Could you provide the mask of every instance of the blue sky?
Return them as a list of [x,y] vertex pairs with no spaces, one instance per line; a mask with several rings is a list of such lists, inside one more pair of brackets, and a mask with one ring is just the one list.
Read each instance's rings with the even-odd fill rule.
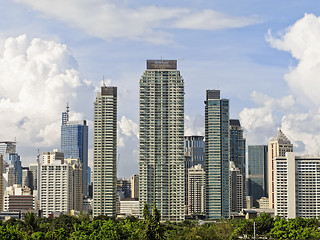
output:
[[[127,177],[138,172],[138,90],[139,80],[145,68],[146,59],[179,59],[178,65],[185,82],[185,96],[186,134],[203,134],[204,102],[206,89],[220,89],[223,97],[230,99],[230,114],[232,118],[241,118],[248,144],[266,144],[280,126],[295,145],[296,152],[314,154],[319,153],[320,133],[317,121],[320,116],[319,109],[320,99],[317,95],[318,85],[317,75],[320,64],[317,39],[320,38],[320,26],[318,1],[289,0],[277,1],[209,1],[195,0],[191,1],[95,0],[2,0],[0,4],[1,17],[0,28],[0,105],[1,125],[4,129],[0,134],[2,140],[18,140],[18,149],[24,166],[34,161],[39,147],[40,152],[60,148],[60,129],[61,113],[68,101],[71,108],[72,118],[88,119],[92,128],[93,102],[104,75],[108,84],[118,87],[119,97],[118,101],[119,161],[118,176]],[[89,145],[92,150],[92,140]]]

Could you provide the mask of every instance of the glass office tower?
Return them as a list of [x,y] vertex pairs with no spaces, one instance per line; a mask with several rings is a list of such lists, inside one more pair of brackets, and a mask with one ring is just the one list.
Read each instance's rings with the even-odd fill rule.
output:
[[211,219],[215,219],[228,218],[230,213],[229,194],[229,174],[230,146],[229,123],[229,99],[220,99],[220,90],[206,90],[205,113],[205,161],[206,183],[206,218]]
[[62,113],[61,139],[61,150],[64,154],[65,158],[80,159],[81,164],[83,173],[82,174],[83,178],[82,191],[84,196],[87,196],[88,188],[88,178],[87,180],[88,172],[88,128],[86,120],[78,121],[69,121],[69,108],[67,105],[67,111]]

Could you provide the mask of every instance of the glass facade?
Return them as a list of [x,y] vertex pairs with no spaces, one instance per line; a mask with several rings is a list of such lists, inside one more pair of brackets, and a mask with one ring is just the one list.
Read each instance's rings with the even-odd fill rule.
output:
[[230,146],[229,123],[229,99],[220,99],[220,90],[207,90],[206,94],[205,109],[205,157],[206,191],[206,218],[211,219],[215,219],[228,218],[230,213],[229,200],[229,167],[230,151],[229,153]]
[[[231,204],[231,211],[234,211],[239,212],[239,208],[241,211],[242,209],[245,205],[245,199],[246,195],[245,186],[246,173],[245,169],[246,169],[245,165],[246,145],[246,140],[243,136],[243,128],[242,128],[239,120],[237,119],[230,119],[230,161],[234,163],[235,167],[239,169],[239,173],[242,177],[241,181],[242,185],[241,190],[242,188],[242,200],[238,199],[237,203],[235,204]],[[233,191],[232,188],[231,191]],[[232,185],[235,186],[237,185]]]
[[268,178],[267,180],[268,173],[268,169],[267,165],[268,161],[268,145],[253,145],[248,147],[248,195],[253,197],[254,207],[258,207],[257,201],[262,197],[268,197]]
[[61,139],[61,150],[64,154],[65,158],[80,159],[82,165],[83,177],[83,195],[87,197],[88,179],[87,180],[88,172],[88,128],[87,124],[85,120],[81,121],[69,121],[68,110],[62,113]]

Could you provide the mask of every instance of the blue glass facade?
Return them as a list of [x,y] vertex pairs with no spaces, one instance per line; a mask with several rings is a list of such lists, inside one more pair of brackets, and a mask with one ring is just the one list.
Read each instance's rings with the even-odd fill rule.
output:
[[267,167],[268,159],[268,145],[254,145],[252,146],[248,146],[248,196],[252,196],[255,206],[257,206],[257,200],[263,197],[268,197],[268,165]]
[[229,161],[230,155],[229,151],[230,147],[229,122],[229,99],[220,99],[220,90],[207,90],[205,105],[205,163],[206,185],[206,218],[211,219],[215,219],[228,218],[230,213],[229,194]]
[[23,185],[22,184],[22,169],[20,157],[17,153],[6,153],[3,158],[8,164],[13,166],[14,168],[15,173],[17,177],[17,184]]
[[81,121],[68,121],[68,112],[63,112],[62,115],[61,138],[61,150],[64,154],[64,158],[79,158],[81,162],[83,171],[82,178],[83,176],[83,195],[87,197],[88,177],[88,128],[87,124],[85,120]]

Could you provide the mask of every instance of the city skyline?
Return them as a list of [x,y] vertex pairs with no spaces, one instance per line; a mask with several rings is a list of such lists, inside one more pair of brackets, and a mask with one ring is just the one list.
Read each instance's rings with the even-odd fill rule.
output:
[[[120,156],[118,172],[119,177],[128,177],[138,172],[138,84],[146,59],[178,59],[178,67],[183,73],[185,84],[185,134],[204,135],[204,115],[203,100],[206,89],[220,89],[224,97],[230,99],[230,118],[240,119],[248,145],[266,144],[276,132],[277,127],[281,127],[292,142],[297,152],[313,154],[319,152],[320,132],[317,127],[318,108],[319,104],[317,77],[319,47],[317,43],[319,28],[317,1],[280,1],[269,1],[253,7],[250,0],[240,3],[236,1],[205,1],[163,2],[139,1],[135,3],[126,1],[81,1],[69,1],[67,8],[64,1],[57,1],[54,6],[45,0],[41,4],[27,0],[16,1],[5,0],[0,3],[3,22],[0,26],[0,101],[0,124],[5,127],[0,137],[4,141],[17,141],[17,151],[20,155],[23,166],[35,161],[38,149],[42,152],[59,147],[60,114],[68,101],[73,110],[71,120],[88,120],[89,130],[89,165],[92,166],[93,152],[93,109],[89,102],[93,102],[104,75],[106,85],[115,85],[119,88],[118,107],[118,152]],[[140,17],[133,21],[135,14]]]

